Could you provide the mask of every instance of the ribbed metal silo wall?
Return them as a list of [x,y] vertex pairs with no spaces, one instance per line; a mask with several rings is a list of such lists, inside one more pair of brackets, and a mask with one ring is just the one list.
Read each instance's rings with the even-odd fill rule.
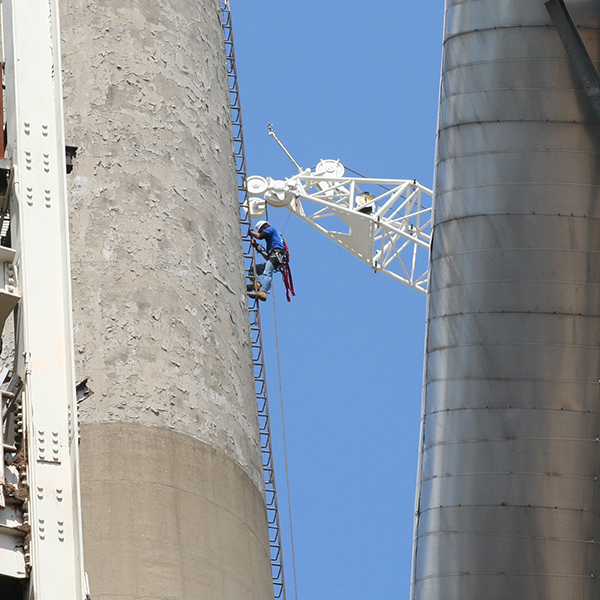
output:
[[[418,487],[412,598],[419,600],[565,600],[590,600],[600,598],[600,402],[600,130],[542,0],[447,0],[445,25],[435,189],[435,228],[431,267],[422,440]],[[566,1],[596,67],[600,58],[600,2],[584,0]]]
[[61,7],[67,142],[78,147],[74,170],[69,174],[75,334],[78,378],[88,377],[95,394],[81,403],[81,465],[85,560],[93,598],[171,598],[185,600],[266,600],[273,597],[260,450],[248,326],[227,83],[218,0],[150,0],[116,1],[63,0]]

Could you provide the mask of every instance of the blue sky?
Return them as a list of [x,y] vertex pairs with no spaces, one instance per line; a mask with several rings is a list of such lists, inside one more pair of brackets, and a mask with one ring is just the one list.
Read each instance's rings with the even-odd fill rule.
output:
[[[291,267],[298,296],[288,304],[278,275],[275,291],[299,600],[360,600],[408,598],[422,381],[426,297],[369,268],[283,209],[269,209],[268,220],[285,235],[292,253]],[[432,187],[444,3],[437,1],[382,0],[373,3],[355,0],[263,0],[259,2],[232,0],[235,47],[241,97],[248,174],[286,178],[297,171],[267,132],[267,124],[272,121],[276,133],[302,167],[314,167],[322,158],[340,159],[345,166],[371,177],[413,179]],[[271,298],[261,308],[275,446],[275,461],[283,524],[287,529],[284,463],[281,434],[273,307]],[[293,599],[292,558],[287,535],[284,558],[289,600]]]

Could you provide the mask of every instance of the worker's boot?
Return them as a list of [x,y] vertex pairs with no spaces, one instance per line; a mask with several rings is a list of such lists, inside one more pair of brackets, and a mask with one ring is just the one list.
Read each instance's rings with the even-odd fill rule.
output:
[[249,292],[253,291],[258,292],[260,289],[261,285],[259,281],[254,281],[252,282],[247,284],[247,291]]
[[267,299],[267,292],[266,292],[262,290],[257,290],[259,291],[253,291],[249,292],[248,296],[254,299],[258,299],[262,301],[266,301]]

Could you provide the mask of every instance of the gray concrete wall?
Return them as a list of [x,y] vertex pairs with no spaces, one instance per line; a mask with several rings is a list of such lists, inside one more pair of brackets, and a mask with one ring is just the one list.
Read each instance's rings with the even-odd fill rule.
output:
[[101,3],[66,0],[61,5],[63,63],[67,142],[79,148],[73,172],[69,175],[77,378],[88,377],[95,394],[81,405],[82,439],[81,450],[85,559],[94,598],[264,599],[272,597],[258,430],[248,330],[226,76],[217,0],[107,1]]

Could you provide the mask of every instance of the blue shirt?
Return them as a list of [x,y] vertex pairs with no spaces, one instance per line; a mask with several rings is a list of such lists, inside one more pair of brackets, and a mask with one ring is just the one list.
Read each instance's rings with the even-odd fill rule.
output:
[[267,253],[274,249],[278,249],[283,250],[285,249],[282,239],[279,233],[273,226],[269,225],[268,227],[264,229],[261,233],[261,239],[264,239],[266,242],[266,247]]

